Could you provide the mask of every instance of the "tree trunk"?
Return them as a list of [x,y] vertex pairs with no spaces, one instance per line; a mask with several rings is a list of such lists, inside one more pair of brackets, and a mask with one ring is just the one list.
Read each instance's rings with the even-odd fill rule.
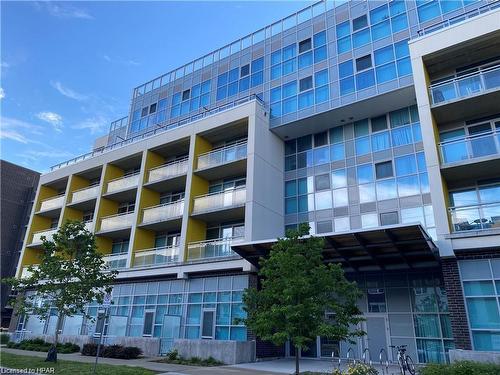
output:
[[46,360],[44,361],[49,362],[57,362],[57,347],[59,332],[59,328],[61,324],[62,319],[62,315],[58,314],[55,333],[54,336],[54,342],[47,354]]
[[298,375],[300,374],[299,365],[299,361],[300,349],[297,345],[295,348],[295,374]]

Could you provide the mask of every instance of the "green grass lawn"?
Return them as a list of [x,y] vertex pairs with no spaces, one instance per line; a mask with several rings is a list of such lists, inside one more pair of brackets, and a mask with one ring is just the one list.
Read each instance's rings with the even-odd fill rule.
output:
[[[4,367],[17,369],[30,368],[34,369],[39,368],[55,368],[55,374],[69,374],[73,375],[80,374],[92,374],[93,364],[87,363],[59,360],[55,365],[54,363],[44,362],[44,358],[20,355],[16,355],[8,353],[2,352],[0,356],[0,365]],[[98,364],[96,373],[102,375],[151,375],[156,373],[154,371],[138,367],[107,365],[109,364]]]

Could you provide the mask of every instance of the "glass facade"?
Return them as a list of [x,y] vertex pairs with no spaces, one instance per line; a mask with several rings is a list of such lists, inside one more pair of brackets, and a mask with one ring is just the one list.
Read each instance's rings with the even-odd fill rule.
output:
[[286,172],[284,185],[286,224],[287,229],[294,228],[299,222],[309,222],[315,233],[338,232],[354,229],[376,227],[387,224],[410,223],[421,223],[427,230],[431,236],[435,237],[435,231],[427,171],[421,140],[420,126],[416,107],[408,107],[376,117],[333,128],[326,132],[302,137],[285,142],[285,168]]
[[486,259],[482,260],[467,260],[459,261],[460,270],[469,322],[473,344],[473,349],[481,351],[500,351],[500,259]]

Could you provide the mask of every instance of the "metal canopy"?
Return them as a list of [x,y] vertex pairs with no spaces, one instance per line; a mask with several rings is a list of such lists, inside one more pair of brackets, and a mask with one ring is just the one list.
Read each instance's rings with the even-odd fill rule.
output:
[[[391,226],[369,230],[354,231],[337,234],[333,233],[321,234],[324,239],[324,246],[323,255],[326,263],[340,263],[347,272],[374,271],[415,269],[439,266],[439,253],[437,248],[430,237],[418,223],[414,225],[405,225]],[[232,246],[233,250],[252,264],[259,268],[259,258],[267,256],[276,240],[270,240],[236,244]]]

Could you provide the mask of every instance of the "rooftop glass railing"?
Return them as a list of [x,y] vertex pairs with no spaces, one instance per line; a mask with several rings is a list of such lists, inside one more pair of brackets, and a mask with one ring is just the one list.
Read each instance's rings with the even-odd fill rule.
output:
[[94,186],[86,187],[81,189],[75,190],[72,194],[72,199],[71,203],[79,202],[96,198],[98,194],[99,190],[99,185],[92,185]]
[[47,241],[52,241],[52,236],[57,232],[57,228],[50,228],[52,229],[47,229],[39,231],[33,233],[31,244],[39,244],[43,242],[41,237],[45,237]]
[[466,20],[500,7],[500,1],[494,1],[475,9],[474,9],[442,21],[438,23],[429,26],[422,29],[417,32],[417,37],[423,36],[433,32],[450,26]]
[[202,154],[198,155],[197,168],[200,169],[204,169],[209,168],[228,163],[239,160],[245,159],[247,156],[247,140],[243,140],[229,146],[224,147]]
[[139,173],[135,173],[135,174],[122,177],[109,181],[107,185],[107,193],[110,193],[123,190],[126,189],[137,187],[139,180]]
[[151,223],[165,221],[181,217],[183,215],[184,205],[184,199],[178,201],[159,205],[150,207],[143,209],[142,224]]
[[124,253],[110,254],[102,257],[108,267],[109,270],[114,270],[119,269],[126,268],[127,259],[128,257],[128,253],[126,252],[122,252]]
[[133,223],[133,218],[134,212],[127,213],[123,213],[109,216],[101,218],[100,231],[106,231],[131,227]]
[[243,241],[243,237],[231,237],[229,238],[224,238],[215,240],[195,242],[188,244],[187,253],[186,257],[187,261],[193,261],[197,260],[217,258],[232,257],[238,257],[238,255],[231,249],[231,245],[235,243]]
[[213,193],[195,197],[194,200],[193,214],[224,209],[228,208],[241,206],[245,204],[246,200],[246,187],[242,186],[234,189],[230,189],[220,192]]
[[153,182],[167,179],[186,174],[188,169],[188,157],[183,159],[172,162],[150,169],[148,173],[148,182]]
[[137,250],[134,255],[134,267],[144,267],[149,266],[171,264],[179,262],[179,246],[164,246],[162,247],[153,248],[151,249]]
[[63,206],[64,200],[64,194],[61,194],[61,195],[43,200],[40,205],[40,211],[45,211],[60,208]]
[[50,167],[52,171],[92,158],[139,141],[177,128],[216,114],[230,109],[254,100],[256,100],[259,104],[264,105],[263,100],[255,94],[250,95],[225,104],[221,106],[215,107],[199,114],[184,118],[176,122],[161,125],[151,130],[126,139],[122,141],[103,147]]
[[500,201],[498,202],[458,207],[450,207],[449,212],[452,224],[452,228],[453,232],[461,232],[473,230],[500,229]]
[[465,98],[476,95],[486,93],[490,91],[500,89],[500,64],[494,66],[480,69],[480,70],[463,76],[454,78],[449,80],[431,85],[429,89],[432,102],[433,105],[436,105]]
[[500,155],[500,130],[477,136],[470,136],[453,140],[439,143],[441,159],[443,165],[455,163],[489,156]]

